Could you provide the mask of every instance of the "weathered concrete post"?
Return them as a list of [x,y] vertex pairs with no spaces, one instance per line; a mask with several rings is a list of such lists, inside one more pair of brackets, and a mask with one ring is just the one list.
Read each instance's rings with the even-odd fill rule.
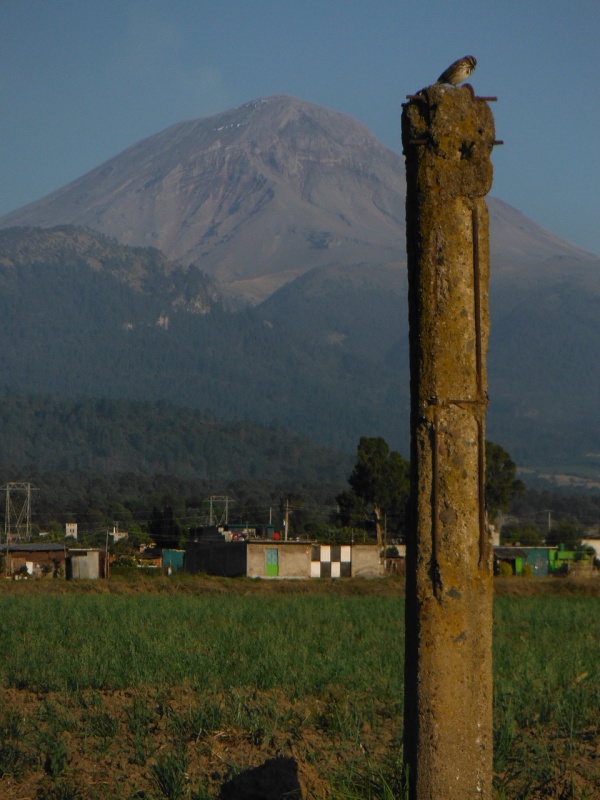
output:
[[485,444],[485,413],[487,405],[488,280],[489,274],[488,215],[484,197],[492,185],[490,154],[494,143],[493,115],[484,99],[476,98],[468,85],[458,88],[434,85],[411,97],[402,113],[402,139],[406,159],[411,383],[411,519],[407,552],[404,758],[411,800],[446,800],[491,799],[492,785],[492,559],[484,508]]

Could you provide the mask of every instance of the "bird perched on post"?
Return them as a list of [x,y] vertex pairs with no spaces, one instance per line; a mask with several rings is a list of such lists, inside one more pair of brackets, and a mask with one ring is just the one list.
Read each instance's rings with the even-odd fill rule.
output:
[[452,63],[439,77],[436,84],[449,84],[455,86],[461,83],[467,79],[475,69],[477,62],[475,57],[468,55]]

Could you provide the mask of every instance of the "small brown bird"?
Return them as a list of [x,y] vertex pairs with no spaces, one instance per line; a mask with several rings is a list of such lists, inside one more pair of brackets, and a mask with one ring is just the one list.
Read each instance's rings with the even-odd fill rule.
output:
[[467,79],[475,69],[477,62],[474,56],[468,55],[454,62],[441,74],[436,83],[439,84],[449,84],[455,86],[461,83]]

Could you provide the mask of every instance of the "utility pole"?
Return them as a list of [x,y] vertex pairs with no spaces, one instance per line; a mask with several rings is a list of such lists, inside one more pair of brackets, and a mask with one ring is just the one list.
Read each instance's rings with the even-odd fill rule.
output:
[[286,497],[284,515],[284,540],[287,541],[288,539],[289,517],[290,509],[289,498]]
[[411,392],[411,491],[407,548],[404,741],[404,760],[410,800],[492,800],[492,552],[484,506],[485,462],[485,414],[487,406],[487,346],[489,331],[488,294],[489,266],[488,213],[484,198],[493,183],[490,156],[495,140],[493,117],[485,98],[476,98],[470,85],[457,88],[435,84],[410,97],[402,112],[402,140],[406,162],[407,196],[406,204],[409,301]]

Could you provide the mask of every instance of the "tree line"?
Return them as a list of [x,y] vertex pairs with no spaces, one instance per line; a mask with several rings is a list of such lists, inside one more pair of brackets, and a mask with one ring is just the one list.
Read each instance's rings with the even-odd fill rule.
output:
[[[211,497],[228,497],[228,523],[263,526],[270,523],[280,530],[286,507],[290,517],[290,535],[330,541],[355,541],[360,532],[373,541],[402,541],[407,535],[406,509],[409,493],[409,463],[381,437],[360,437],[353,467],[351,457],[344,457],[327,479],[315,479],[310,470],[286,477],[275,463],[289,453],[287,439],[282,442],[283,453],[271,442],[270,469],[254,475],[238,457],[235,468],[249,473],[243,478],[215,473],[214,477],[123,472],[91,472],[83,470],[53,470],[0,468],[2,486],[11,481],[29,481],[35,489],[32,496],[34,533],[47,532],[51,538],[63,539],[66,522],[78,522],[81,542],[91,546],[105,543],[107,531],[118,528],[129,533],[128,548],[151,540],[162,546],[179,547],[200,527],[210,524]],[[572,494],[527,488],[517,477],[515,463],[501,446],[486,441],[486,509],[492,522],[501,512],[510,516],[502,531],[502,542],[564,544],[569,548],[581,542],[584,527],[600,519],[600,494]],[[241,426],[235,435],[252,443],[257,434],[268,440],[272,432]],[[85,404],[71,408],[71,419],[97,416],[98,406]],[[544,527],[549,508],[552,519],[548,531]],[[302,450],[296,455],[302,461]]]

